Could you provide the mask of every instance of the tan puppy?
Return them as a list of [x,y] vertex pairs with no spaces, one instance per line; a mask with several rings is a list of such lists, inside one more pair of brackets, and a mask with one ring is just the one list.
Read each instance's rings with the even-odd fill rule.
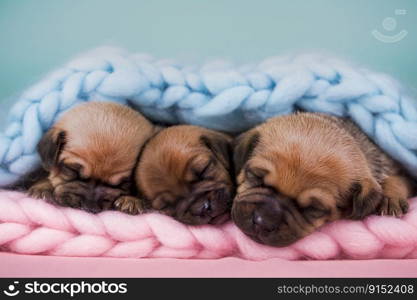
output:
[[276,117],[238,137],[235,144],[234,153],[238,187],[232,210],[233,220],[245,233],[258,242],[275,246],[286,246],[307,235],[328,221],[344,218],[362,219],[371,213],[400,216],[408,210],[407,198],[412,195],[412,181],[406,177],[400,166],[383,152],[357,127],[349,120],[320,114],[306,113],[299,113],[293,115]]
[[154,126],[137,112],[125,106],[108,102],[91,102],[74,107],[65,113],[59,120],[44,136],[39,143],[38,148],[44,169],[49,172],[48,178],[37,183],[30,188],[29,194],[35,197],[49,199],[60,205],[83,209],[94,213],[114,207],[124,212],[131,213],[138,213],[142,210],[141,201],[129,196],[133,184],[132,175],[141,148],[154,133]]
[[149,203],[151,207],[175,218],[184,223],[193,225],[210,223],[215,224],[222,223],[229,218],[230,208],[233,196],[233,183],[231,173],[232,169],[231,162],[231,138],[221,133],[195,126],[181,125],[170,127],[162,130],[145,146],[136,171],[136,183],[143,196]]

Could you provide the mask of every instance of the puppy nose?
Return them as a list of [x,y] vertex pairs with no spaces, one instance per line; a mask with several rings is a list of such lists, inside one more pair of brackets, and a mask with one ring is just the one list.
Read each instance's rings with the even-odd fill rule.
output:
[[269,232],[275,230],[280,224],[282,220],[283,216],[283,210],[279,207],[260,207],[253,211],[252,217],[252,221],[255,231],[265,231]]
[[105,197],[107,193],[106,189],[100,186],[99,186],[94,189],[94,199],[97,203],[98,202],[103,198]]
[[208,216],[210,214],[211,210],[211,201],[208,199],[207,198],[199,208],[197,212],[199,216]]
[[83,199],[85,200],[81,202],[81,208],[86,211],[92,213],[96,214],[97,213],[101,212],[102,209],[101,208],[98,204],[94,199]]

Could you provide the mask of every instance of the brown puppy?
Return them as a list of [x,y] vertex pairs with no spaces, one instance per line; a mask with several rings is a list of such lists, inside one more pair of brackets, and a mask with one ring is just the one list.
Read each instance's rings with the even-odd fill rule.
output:
[[37,183],[29,189],[29,194],[35,197],[51,200],[60,205],[83,209],[94,213],[114,207],[124,212],[131,213],[137,213],[141,211],[141,201],[129,196],[133,184],[132,173],[141,148],[154,133],[154,126],[137,112],[123,105],[107,102],[91,102],[74,107],[65,113],[58,121],[43,137],[38,146],[43,168],[50,173],[48,178]]
[[229,219],[230,209],[233,196],[233,184],[231,172],[233,168],[231,164],[231,138],[221,133],[195,126],[181,125],[170,127],[162,130],[145,146],[136,171],[136,183],[138,188],[151,207],[175,218],[183,223],[195,225],[208,223],[215,224],[221,223]]
[[399,165],[378,148],[364,133],[349,120],[320,114],[306,113],[297,114],[273,118],[261,125],[239,136],[236,141],[234,154],[238,186],[232,209],[233,220],[245,233],[258,242],[275,246],[286,246],[307,235],[328,221],[344,218],[361,219],[370,214],[376,213],[397,216],[404,214],[408,208],[407,198],[412,195],[412,181],[405,176]]

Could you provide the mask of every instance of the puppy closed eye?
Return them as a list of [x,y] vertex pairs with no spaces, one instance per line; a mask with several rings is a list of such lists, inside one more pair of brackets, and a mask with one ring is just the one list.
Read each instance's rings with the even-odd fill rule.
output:
[[78,177],[80,172],[82,168],[82,165],[75,163],[68,164],[64,163],[62,163],[60,167],[60,170],[61,174],[67,178],[72,179],[74,179]]
[[310,206],[308,207],[303,209],[303,214],[304,214],[309,217],[314,218],[320,218],[325,216],[328,215],[328,211],[323,209],[312,206]]
[[215,160],[211,159],[204,164],[203,164],[200,166],[195,167],[193,170],[194,175],[198,178],[201,179],[208,175],[208,174],[211,170],[211,169],[214,165],[214,161]]
[[215,166],[215,160],[213,159],[210,159],[206,160],[200,160],[193,162],[187,173],[185,178],[188,183],[192,184],[206,179],[210,179],[210,175],[212,171]]
[[311,205],[308,206],[303,209],[303,214],[311,218],[321,218],[329,214],[330,213],[329,211],[317,198],[313,197],[313,198],[311,201]]
[[130,190],[130,187],[131,189],[133,183],[131,178],[126,176],[127,177],[123,177],[116,181],[113,181],[115,180],[106,183],[106,185],[112,188],[124,190]]
[[256,167],[248,167],[247,169],[246,167],[245,173],[246,179],[254,186],[259,186],[264,185],[264,178],[267,173],[268,172],[264,169]]

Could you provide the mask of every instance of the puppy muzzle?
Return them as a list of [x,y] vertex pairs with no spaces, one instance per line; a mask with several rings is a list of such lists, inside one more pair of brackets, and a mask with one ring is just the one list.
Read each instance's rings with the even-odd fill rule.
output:
[[174,212],[174,217],[181,222],[191,225],[214,224],[220,224],[224,223],[230,219],[230,211],[232,199],[232,193],[228,187],[221,185],[217,185],[214,189],[207,188],[198,190],[197,189],[188,197],[179,201]]
[[254,190],[237,196],[234,201],[232,208],[232,218],[236,225],[247,235],[254,240],[259,243],[280,247],[288,246],[302,237],[300,228],[287,206],[288,199],[283,199],[266,189],[254,189]]
[[91,213],[98,213],[104,210],[111,209],[115,200],[123,194],[121,190],[99,185],[94,185],[80,181],[67,182],[56,187],[53,194],[55,200],[59,205],[75,208],[79,208]]

